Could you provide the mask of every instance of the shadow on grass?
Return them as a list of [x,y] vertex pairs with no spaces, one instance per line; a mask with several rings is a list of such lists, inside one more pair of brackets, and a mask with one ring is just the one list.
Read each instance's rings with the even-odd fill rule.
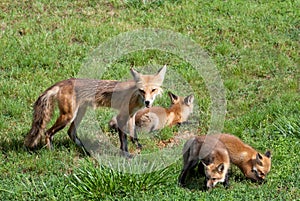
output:
[[262,185],[266,183],[267,183],[267,179],[266,179],[262,181],[255,181],[247,178],[241,174],[236,174],[232,176],[231,179],[233,181],[237,183],[246,182],[247,182],[260,186],[258,185]]
[[[199,173],[198,171],[194,170],[190,172],[189,173],[186,179],[186,184],[184,188],[188,189],[192,191],[208,191],[208,190],[205,185],[206,185],[205,180],[205,175]],[[244,182],[248,182],[252,183],[256,185],[261,185],[266,183],[268,181],[266,180],[265,180],[261,182],[253,181],[249,179],[244,176],[239,172],[234,172],[234,175],[231,170],[229,173],[229,189],[231,185],[231,182],[239,183]],[[223,188],[223,186],[220,182],[216,187],[218,188],[219,187]],[[239,171],[237,168],[234,170]],[[224,189],[226,189],[225,186]]]
[[[28,152],[32,154],[38,153],[41,149],[47,149],[42,141],[35,149],[31,150],[25,147],[24,143],[24,139],[25,133],[22,133],[19,138],[14,137],[1,139],[0,144],[0,152],[5,155],[9,152],[19,152],[17,153],[24,152]],[[79,152],[81,156],[88,156],[88,153],[82,148],[78,146],[71,140],[67,138],[61,138],[63,139],[58,139],[53,142],[54,148],[53,146],[53,150],[66,150],[75,149]]]
[[194,169],[195,170],[190,170],[186,178],[186,182],[184,188],[188,189],[192,191],[206,191],[205,184],[205,175]]
[[191,191],[205,191],[207,190],[204,185],[204,178],[197,178],[199,179],[193,178],[194,179],[189,178],[191,179],[187,180],[186,185],[184,188],[189,189]]
[[7,138],[1,139],[0,144],[0,149],[2,153],[11,152],[9,151],[23,152],[25,149],[24,142],[23,138],[17,138],[13,137],[15,138]]

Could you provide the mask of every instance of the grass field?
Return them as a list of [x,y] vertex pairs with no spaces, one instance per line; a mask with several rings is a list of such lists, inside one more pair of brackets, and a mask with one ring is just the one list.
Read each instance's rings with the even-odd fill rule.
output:
[[[300,94],[299,49],[300,29],[300,1],[226,1],[142,0],[64,1],[11,1],[5,0],[0,3],[0,152],[0,200],[174,200],[297,200],[300,196]],[[191,178],[187,189],[177,186],[177,180],[182,164],[182,160],[175,160],[169,167],[145,174],[131,174],[119,172],[97,163],[93,158],[88,156],[68,138],[66,129],[55,135],[53,152],[43,147],[34,153],[29,153],[23,146],[24,137],[30,128],[32,119],[32,105],[40,94],[55,82],[72,77],[79,77],[88,58],[99,45],[125,32],[129,32],[149,28],[174,31],[192,40],[208,54],[215,64],[223,81],[226,92],[227,109],[223,132],[232,133],[262,152],[268,149],[272,150],[272,168],[265,183],[260,185],[245,179],[240,171],[235,167],[231,167],[230,188],[225,190],[221,185],[209,192],[201,190],[203,178]],[[205,134],[209,129],[211,114],[211,100],[202,76],[194,72],[191,64],[174,54],[157,50],[144,50],[130,53],[115,61],[102,76],[106,79],[122,79],[129,76],[129,68],[150,65],[161,65],[168,64],[168,72],[176,72],[192,87],[196,100],[196,108],[192,117],[197,120],[197,134]],[[168,140],[176,130],[167,129],[150,140],[145,140],[143,154],[158,149],[157,144],[160,140]],[[109,134],[107,123],[113,114],[111,110],[106,109],[97,111],[98,126],[118,142],[116,134]],[[167,77],[171,81],[164,88],[166,92],[170,88],[179,95],[189,95],[182,87],[182,83]],[[156,104],[167,106],[169,101],[165,92],[163,98],[158,99]]]

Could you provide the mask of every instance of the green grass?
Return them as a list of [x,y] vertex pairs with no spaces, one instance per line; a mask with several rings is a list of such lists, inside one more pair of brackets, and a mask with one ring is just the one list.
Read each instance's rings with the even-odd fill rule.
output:
[[89,162],[87,160],[73,175],[70,179],[70,183],[73,188],[74,186],[75,193],[82,198],[97,199],[103,199],[108,198],[121,199],[124,197],[135,196],[137,197],[141,194],[143,194],[156,188],[166,188],[170,183],[170,179],[172,182],[172,176],[174,172],[174,168],[170,167],[153,172],[145,174],[136,174],[124,173],[109,169],[103,166],[95,166]]
[[[75,1],[6,1],[0,3],[0,129],[0,196],[1,200],[79,200],[96,199],[117,200],[246,200],[297,200],[300,196],[299,155],[300,149],[299,48],[300,1],[294,1],[181,1],[169,0],[143,1],[139,0]],[[32,105],[39,95],[48,87],[58,81],[80,75],[82,67],[95,48],[102,43],[122,33],[143,28],[157,28],[177,32],[191,39],[207,52],[216,65],[226,89],[227,112],[223,131],[234,134],[262,152],[268,149],[272,151],[272,168],[267,178],[267,182],[261,185],[247,181],[236,167],[232,167],[229,190],[224,189],[221,185],[209,192],[202,191],[201,186],[204,178],[191,178],[187,189],[177,186],[177,179],[181,169],[181,158],[165,169],[146,174],[129,174],[115,171],[95,162],[93,158],[86,156],[82,150],[69,140],[65,129],[55,136],[53,152],[43,148],[31,154],[23,146],[23,140],[30,127],[32,119]],[[194,71],[191,65],[177,55],[155,50],[133,52],[120,58],[109,66],[109,70],[102,77],[106,79],[124,79],[129,77],[129,68],[150,65],[161,66],[168,63],[167,81],[164,87],[165,91],[171,90],[176,94],[185,96],[190,94],[191,88],[183,88],[182,80],[172,79],[168,72],[176,72],[191,86],[195,95],[197,106],[192,117],[197,123],[198,134],[203,134],[208,131],[210,123],[210,97],[201,75]],[[176,129],[167,129],[150,140],[141,140],[145,145],[142,154],[157,150],[157,141],[169,138]],[[109,110],[99,110],[96,114],[98,126],[119,145],[117,136],[109,133],[107,124],[113,113]],[[154,104],[168,106],[169,100],[165,93]]]

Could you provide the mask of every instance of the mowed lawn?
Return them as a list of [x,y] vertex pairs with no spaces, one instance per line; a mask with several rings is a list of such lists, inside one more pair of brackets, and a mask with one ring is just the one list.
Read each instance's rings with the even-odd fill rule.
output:
[[[5,0],[0,2],[0,158],[0,200],[298,200],[300,196],[300,87],[299,45],[300,33],[300,1],[250,1],[144,0],[58,1],[11,1]],[[83,77],[87,75],[99,75],[86,71],[89,59],[98,46],[126,32],[130,33],[147,28],[169,31],[192,41],[207,54],[215,66],[215,73],[220,76],[226,94],[226,115],[222,132],[234,134],[264,154],[267,149],[272,151],[272,168],[263,185],[246,180],[238,168],[232,166],[230,174],[230,186],[227,190],[221,185],[210,191],[202,190],[203,178],[193,174],[189,179],[187,188],[178,187],[177,180],[182,167],[182,159],[178,158],[162,169],[144,174],[135,174],[120,172],[97,162],[94,158],[86,155],[84,151],[70,140],[65,129],[59,132],[54,139],[54,149],[50,151],[43,147],[34,152],[28,152],[23,145],[24,138],[30,129],[32,121],[32,106],[39,95],[55,82],[72,77]],[[191,119],[191,126],[183,127],[183,132],[191,130],[192,134],[201,135],[206,134],[210,129],[213,111],[212,100],[204,78],[193,65],[179,55],[159,49],[149,50],[145,49],[128,53],[106,65],[99,79],[117,79],[122,80],[130,78],[129,68],[133,67],[147,73],[144,66],[168,66],[163,94],[154,104],[168,107],[169,101],[166,91],[171,90],[177,95],[186,96],[193,92],[195,96],[195,109]],[[140,139],[145,147],[140,154],[148,154],[165,148],[161,144],[171,144],[179,132],[177,128],[171,129],[167,128],[155,134],[149,139]],[[96,125],[119,147],[118,134],[109,131],[108,122],[115,112],[109,109],[100,109],[95,114]],[[135,147],[130,143],[130,150],[136,154]],[[176,45],[171,42],[164,46]],[[182,43],[182,50],[187,47]],[[149,73],[156,72],[152,69]]]

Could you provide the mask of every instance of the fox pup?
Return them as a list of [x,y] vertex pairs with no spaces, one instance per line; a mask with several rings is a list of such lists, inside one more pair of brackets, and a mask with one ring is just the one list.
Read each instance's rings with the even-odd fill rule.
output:
[[[171,105],[169,108],[165,108],[156,106],[149,108],[145,108],[138,111],[135,116],[135,124],[137,130],[141,130],[145,132],[150,132],[161,129],[167,126],[172,126],[177,125],[183,123],[187,121],[189,116],[193,110],[193,106],[194,96],[190,95],[185,97],[181,97],[174,94],[170,92],[168,92],[171,101]],[[116,117],[113,117],[109,124],[112,129],[116,130],[118,126],[117,125]]]
[[71,124],[67,134],[77,145],[84,146],[76,134],[76,130],[85,114],[87,107],[90,106],[94,108],[101,107],[110,107],[118,110],[120,112],[117,116],[119,137],[121,146],[120,147],[124,154],[128,155],[127,139],[126,132],[130,134],[139,145],[137,138],[134,132],[134,121],[133,117],[138,110],[146,106],[147,108],[151,107],[156,96],[162,93],[161,86],[163,82],[166,70],[166,65],[154,75],[144,75],[139,73],[133,69],[130,70],[134,80],[122,82],[114,80],[77,79],[73,78],[56,83],[40,95],[34,105],[33,120],[31,129],[25,138],[24,145],[29,148],[35,148],[40,141],[42,135],[47,124],[50,120],[52,115],[55,103],[57,103],[59,110],[59,116],[53,126],[48,129],[45,133],[45,141],[48,148],[52,148],[52,140],[55,133],[64,128],[67,124]]
[[193,169],[198,165],[198,170],[201,174],[204,166],[205,174],[206,177],[204,186],[209,189],[214,187],[217,183],[222,182],[225,187],[229,186],[228,172],[230,165],[230,161],[229,154],[224,144],[220,141],[215,136],[211,135],[204,136],[197,136],[190,139],[184,144],[183,153],[183,168],[179,177],[179,183],[181,186],[185,186],[185,180],[187,175],[189,171]]
[[258,153],[255,149],[241,141],[239,138],[233,135],[227,134],[219,134],[218,137],[221,142],[225,145],[229,153],[230,159],[233,164],[237,165],[246,177],[254,181],[263,181],[268,173],[269,173],[271,166],[271,152],[267,150],[265,154]]

